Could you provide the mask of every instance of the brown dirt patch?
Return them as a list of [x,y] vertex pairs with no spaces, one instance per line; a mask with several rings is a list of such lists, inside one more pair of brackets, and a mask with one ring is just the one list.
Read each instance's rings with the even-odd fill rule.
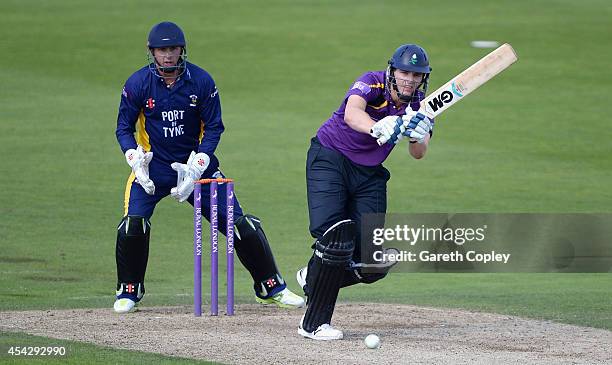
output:
[[[16,331],[54,338],[81,341],[106,346],[222,362],[226,364],[250,364],[259,363],[282,364],[377,364],[455,364],[459,363],[574,364],[612,363],[612,331],[574,326],[543,321],[527,320],[516,317],[458,310],[445,310],[404,305],[351,303],[337,305],[333,324],[344,331],[345,339],[340,341],[322,342],[305,339],[297,334],[297,326],[304,310],[285,310],[261,305],[238,305],[235,317],[194,317],[189,307],[142,307],[138,312],[120,316],[107,309],[52,310],[0,312],[0,331]],[[382,347],[377,350],[367,349],[362,340],[371,332],[381,337]],[[262,359],[264,353],[272,354]]]

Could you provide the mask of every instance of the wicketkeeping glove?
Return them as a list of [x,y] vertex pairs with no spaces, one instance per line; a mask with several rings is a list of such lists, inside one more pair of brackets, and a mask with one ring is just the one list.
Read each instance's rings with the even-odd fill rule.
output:
[[171,189],[171,196],[178,200],[180,202],[184,202],[190,196],[193,191],[195,181],[199,180],[202,175],[207,168],[210,162],[210,159],[208,155],[204,153],[199,153],[191,152],[190,156],[186,164],[176,162],[171,164],[171,166],[177,173],[177,186]]
[[125,154],[126,160],[128,164],[132,169],[138,183],[139,183],[148,195],[153,195],[155,191],[155,187],[153,181],[149,177],[149,171],[148,166],[153,156],[153,152],[145,152],[142,146],[138,145],[137,149],[129,149]]
[[374,124],[371,129],[370,135],[377,139],[377,144],[382,145],[385,143],[395,144],[403,137],[403,133],[407,130],[402,117],[398,116],[386,116]]
[[417,113],[408,121],[406,129],[403,133],[405,137],[406,136],[410,138],[410,141],[414,141],[418,143],[424,143],[426,135],[429,135],[432,128],[432,124],[429,118],[423,114]]

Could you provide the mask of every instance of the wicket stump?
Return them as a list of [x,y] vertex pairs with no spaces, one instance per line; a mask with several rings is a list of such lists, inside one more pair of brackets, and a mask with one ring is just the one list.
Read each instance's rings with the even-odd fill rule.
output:
[[195,182],[194,191],[194,316],[201,316],[202,300],[201,286],[202,228],[201,186],[206,184],[210,185],[210,216],[211,266],[211,315],[218,316],[218,200],[218,186],[220,182],[226,184],[226,253],[226,282],[227,292],[226,315],[234,315],[234,186],[233,179],[218,178],[216,179],[202,179]]

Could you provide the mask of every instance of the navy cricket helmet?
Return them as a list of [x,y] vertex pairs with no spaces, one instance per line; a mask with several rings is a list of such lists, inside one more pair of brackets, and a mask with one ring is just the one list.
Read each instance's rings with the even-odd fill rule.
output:
[[[411,102],[416,95],[416,91],[420,88],[422,88],[424,94],[427,90],[429,76],[432,69],[429,64],[429,60],[427,54],[423,48],[415,44],[405,44],[396,49],[388,63],[386,74],[386,87],[390,93],[392,86],[401,100],[405,102]],[[405,95],[400,93],[398,89],[394,73],[396,69],[405,71],[422,73],[424,76],[422,81],[411,95]]]
[[147,44],[149,48],[158,48],[176,46],[185,47],[186,45],[185,38],[183,33],[179,26],[171,22],[162,22],[155,25],[151,30],[148,36],[148,40]]
[[[163,78],[164,76],[159,74],[158,70],[165,74],[170,74],[179,69],[179,77],[185,71],[186,49],[186,43],[184,34],[180,27],[175,23],[166,21],[156,24],[149,33],[147,41],[147,45],[149,49],[149,67],[153,73]],[[163,67],[157,63],[152,53],[154,48],[164,48],[167,47],[182,47],[181,56],[176,66]]]

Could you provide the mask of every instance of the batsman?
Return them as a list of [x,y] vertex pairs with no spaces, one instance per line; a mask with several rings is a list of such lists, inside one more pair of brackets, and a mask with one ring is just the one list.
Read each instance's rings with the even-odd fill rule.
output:
[[414,44],[407,44],[399,47],[388,62],[387,70],[367,72],[356,80],[345,95],[342,104],[318,130],[308,149],[306,167],[307,193],[311,236],[315,237],[314,252],[307,266],[298,271],[297,279],[308,298],[307,310],[298,327],[298,333],[304,337],[319,340],[335,340],[343,338],[343,332],[331,326],[331,321],[340,288],[360,283],[373,283],[385,277],[393,263],[387,262],[380,265],[379,270],[364,270],[360,252],[373,242],[361,242],[360,231],[362,215],[370,213],[385,213],[387,205],[386,185],[391,175],[382,164],[400,140],[407,139],[407,152],[417,160],[425,156],[432,133],[434,121],[417,112],[426,92],[431,69],[428,57],[424,49]]
[[[148,259],[152,217],[156,204],[168,195],[180,202],[187,201],[193,205],[194,182],[201,178],[217,178],[224,177],[219,168],[220,164],[215,152],[224,129],[222,119],[219,93],[212,77],[205,70],[187,61],[186,41],[182,30],[173,22],[162,22],[153,27],[148,36],[148,64],[131,75],[123,87],[117,122],[116,137],[132,171],[127,181],[124,199],[124,215],[117,228],[116,251],[117,279],[115,313],[133,312],[145,293],[144,282]],[[234,210],[235,217],[234,244],[239,259],[253,278],[256,301],[263,304],[275,304],[282,307],[302,307],[305,300],[288,289],[275,263],[271,249],[259,218],[244,213],[236,198]],[[225,183],[218,188],[219,197],[218,206],[220,231],[225,235],[226,223]],[[203,214],[209,221],[209,189],[202,189]]]

